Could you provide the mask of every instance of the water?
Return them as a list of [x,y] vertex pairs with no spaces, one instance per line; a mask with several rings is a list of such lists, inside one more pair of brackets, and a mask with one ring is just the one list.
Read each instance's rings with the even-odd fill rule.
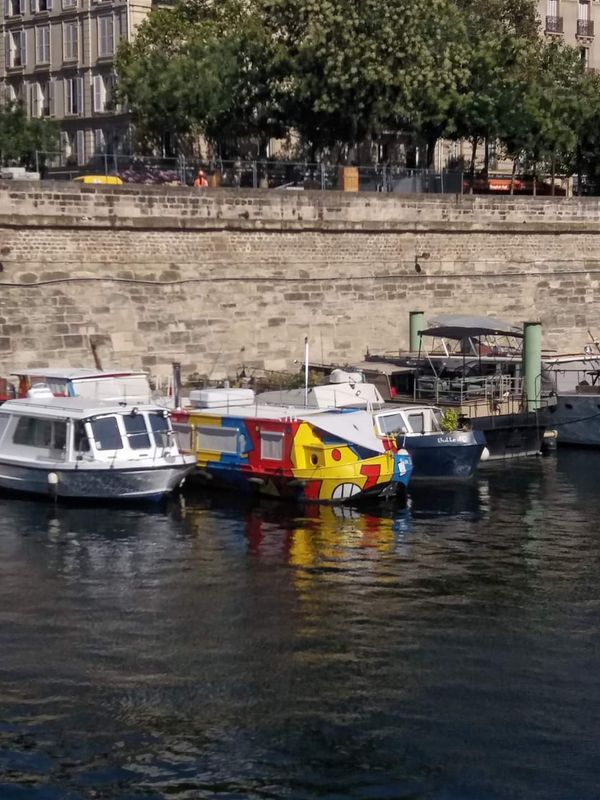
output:
[[223,798],[324,798],[464,800],[598,798],[600,779],[600,527],[600,453],[560,451],[557,456],[488,466],[471,485],[413,492],[412,508],[367,515],[327,508],[287,509],[276,504],[232,505],[229,499],[190,495],[159,513],[63,508],[5,498],[0,501],[0,800],[97,800]]

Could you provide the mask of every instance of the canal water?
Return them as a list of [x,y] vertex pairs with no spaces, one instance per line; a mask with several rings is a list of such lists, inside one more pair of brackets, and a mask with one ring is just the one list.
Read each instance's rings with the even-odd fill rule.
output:
[[410,507],[368,513],[320,508],[293,509],[267,502],[251,505],[193,493],[157,512],[58,507],[6,498],[0,500],[0,800],[64,800],[318,798],[469,800],[543,799],[590,800],[600,797],[600,452],[561,451],[553,456],[486,466],[471,484],[412,492]]

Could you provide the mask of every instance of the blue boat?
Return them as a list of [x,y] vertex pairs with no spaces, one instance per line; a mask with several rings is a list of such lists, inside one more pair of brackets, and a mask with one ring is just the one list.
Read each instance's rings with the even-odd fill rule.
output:
[[405,448],[410,455],[413,463],[412,479],[467,479],[473,476],[481,460],[486,460],[489,455],[486,446],[485,434],[479,430],[459,430],[447,431],[443,430],[443,414],[439,408],[426,405],[400,405],[374,412],[374,419],[376,431],[380,436],[395,435],[399,445]]
[[473,476],[480,461],[489,457],[484,431],[468,429],[445,431],[444,416],[439,408],[425,404],[386,404],[377,387],[372,383],[367,382],[360,371],[352,372],[337,368],[330,373],[328,383],[300,389],[270,391],[258,396],[262,403],[275,403],[326,409],[337,408],[362,408],[371,411],[376,435],[383,439],[395,436],[399,446],[407,450],[413,462],[412,479],[467,479]]

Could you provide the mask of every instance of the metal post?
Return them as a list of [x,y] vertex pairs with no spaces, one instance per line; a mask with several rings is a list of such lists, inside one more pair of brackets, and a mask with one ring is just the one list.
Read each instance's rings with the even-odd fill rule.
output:
[[523,349],[523,366],[526,408],[529,412],[540,407],[541,399],[541,322],[525,322],[523,326],[524,330]]
[[304,403],[305,407],[308,406],[309,379],[309,341],[307,335],[305,338],[305,380]]
[[174,406],[176,409],[181,407],[181,362],[172,362],[173,380]]
[[320,164],[320,173],[321,191],[324,191],[326,187],[325,165],[322,161]]
[[424,329],[424,312],[420,311],[411,311],[409,314],[409,348],[410,352],[417,352],[420,347],[420,337],[419,332]]
[[105,175],[108,175],[108,155],[106,151],[104,153],[104,161]]
[[257,174],[257,165],[255,161],[252,162],[253,184],[253,188],[256,189],[258,185]]

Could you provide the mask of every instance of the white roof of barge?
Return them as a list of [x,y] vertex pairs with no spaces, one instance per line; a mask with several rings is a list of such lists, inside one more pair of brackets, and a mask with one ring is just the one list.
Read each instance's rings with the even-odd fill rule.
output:
[[78,397],[45,397],[43,398],[21,398],[7,401],[0,406],[0,415],[17,414],[24,414],[38,417],[84,419],[112,413],[119,414],[128,414],[134,407],[141,411],[153,411],[161,413],[166,409],[156,405],[132,402],[128,404],[108,401],[95,401],[91,403],[89,399]]
[[329,409],[310,408],[295,406],[279,406],[255,403],[245,405],[225,404],[208,408],[188,408],[184,409],[191,417],[198,418],[206,417],[210,418],[221,417],[229,420],[233,418],[282,421],[300,421],[305,420],[321,430],[375,452],[382,453],[385,449],[382,441],[374,432],[372,416],[369,412],[359,409],[333,411]]
[[75,380],[105,378],[119,378],[135,376],[143,376],[147,378],[147,373],[143,371],[121,370],[98,370],[86,368],[52,368],[43,368],[25,369],[11,372],[10,375],[18,377],[25,376],[35,378],[54,378],[62,380]]

